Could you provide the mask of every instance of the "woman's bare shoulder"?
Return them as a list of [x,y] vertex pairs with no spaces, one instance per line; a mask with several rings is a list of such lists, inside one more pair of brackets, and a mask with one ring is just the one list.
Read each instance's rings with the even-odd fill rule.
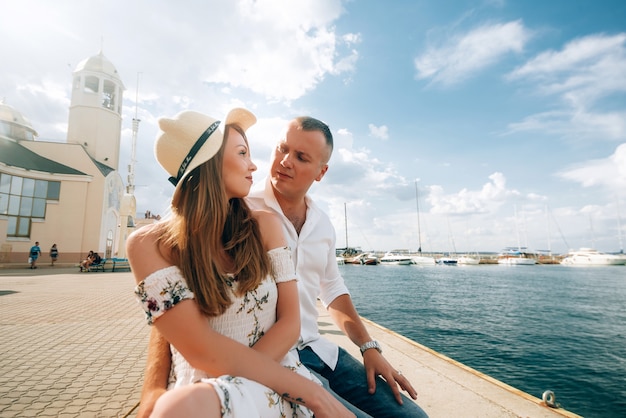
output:
[[156,242],[158,238],[159,234],[159,228],[158,224],[151,224],[142,227],[132,232],[127,239],[127,249],[130,250],[137,248],[137,247],[142,248],[148,246],[153,246]]
[[164,258],[163,251],[161,252],[159,238],[162,233],[162,228],[157,224],[153,224],[144,226],[134,232],[128,237],[126,245],[126,253],[134,273],[138,281],[143,279],[153,272],[171,265],[170,261]]
[[268,250],[275,248],[286,246],[286,240],[284,235],[280,218],[277,214],[272,211],[264,209],[252,210],[252,216],[257,220],[263,241],[265,249]]

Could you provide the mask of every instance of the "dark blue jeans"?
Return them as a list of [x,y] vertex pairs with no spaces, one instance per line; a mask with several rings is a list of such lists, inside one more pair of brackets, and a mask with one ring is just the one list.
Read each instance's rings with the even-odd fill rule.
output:
[[427,414],[412,400],[403,395],[403,405],[398,404],[388,384],[381,378],[377,376],[376,392],[370,395],[368,391],[365,368],[362,363],[340,348],[338,361],[335,371],[331,369],[307,346],[302,350],[298,350],[301,362],[309,369],[325,378],[333,392],[341,398],[365,413],[361,415],[357,413],[357,417],[394,418],[427,418]]

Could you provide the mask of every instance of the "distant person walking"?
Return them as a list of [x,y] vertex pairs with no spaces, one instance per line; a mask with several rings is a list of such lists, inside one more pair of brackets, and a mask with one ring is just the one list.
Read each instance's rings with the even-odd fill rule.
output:
[[57,260],[58,256],[58,254],[57,243],[53,244],[50,250],[51,266],[54,266],[54,264]]
[[41,249],[39,246],[39,242],[37,241],[34,246],[30,247],[29,258],[30,269],[37,269],[36,262],[38,258],[41,254]]

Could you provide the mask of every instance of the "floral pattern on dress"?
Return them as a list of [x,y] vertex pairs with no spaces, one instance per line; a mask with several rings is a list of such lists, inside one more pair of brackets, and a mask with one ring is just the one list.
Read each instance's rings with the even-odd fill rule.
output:
[[146,289],[146,280],[140,282],[135,289],[135,293],[143,307],[146,314],[146,318],[149,325],[152,325],[157,318],[183,300],[193,298],[193,293],[187,286],[185,282],[178,279],[174,280],[166,279],[166,283],[159,292],[158,297]]
[[269,293],[265,292],[261,297],[256,289],[246,292],[241,301],[237,314],[244,312],[248,315],[251,315],[253,319],[253,326],[250,333],[248,335],[248,344],[251,348],[265,333],[265,329],[261,324],[258,317],[257,312],[263,310],[263,307],[269,303]]

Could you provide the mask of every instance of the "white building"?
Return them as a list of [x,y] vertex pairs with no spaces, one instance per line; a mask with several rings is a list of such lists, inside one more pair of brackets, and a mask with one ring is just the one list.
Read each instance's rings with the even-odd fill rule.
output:
[[36,131],[26,117],[7,104],[0,103],[0,263],[26,263],[29,249],[37,240],[40,244],[43,264],[48,260],[48,250],[55,242],[59,248],[59,263],[79,262],[91,250],[97,251],[104,257],[125,257],[125,241],[135,224],[136,203],[133,195],[129,194],[118,171],[122,120],[122,104],[124,85],[114,65],[100,53],[79,63],[73,73],[71,100],[66,143],[38,141]]

